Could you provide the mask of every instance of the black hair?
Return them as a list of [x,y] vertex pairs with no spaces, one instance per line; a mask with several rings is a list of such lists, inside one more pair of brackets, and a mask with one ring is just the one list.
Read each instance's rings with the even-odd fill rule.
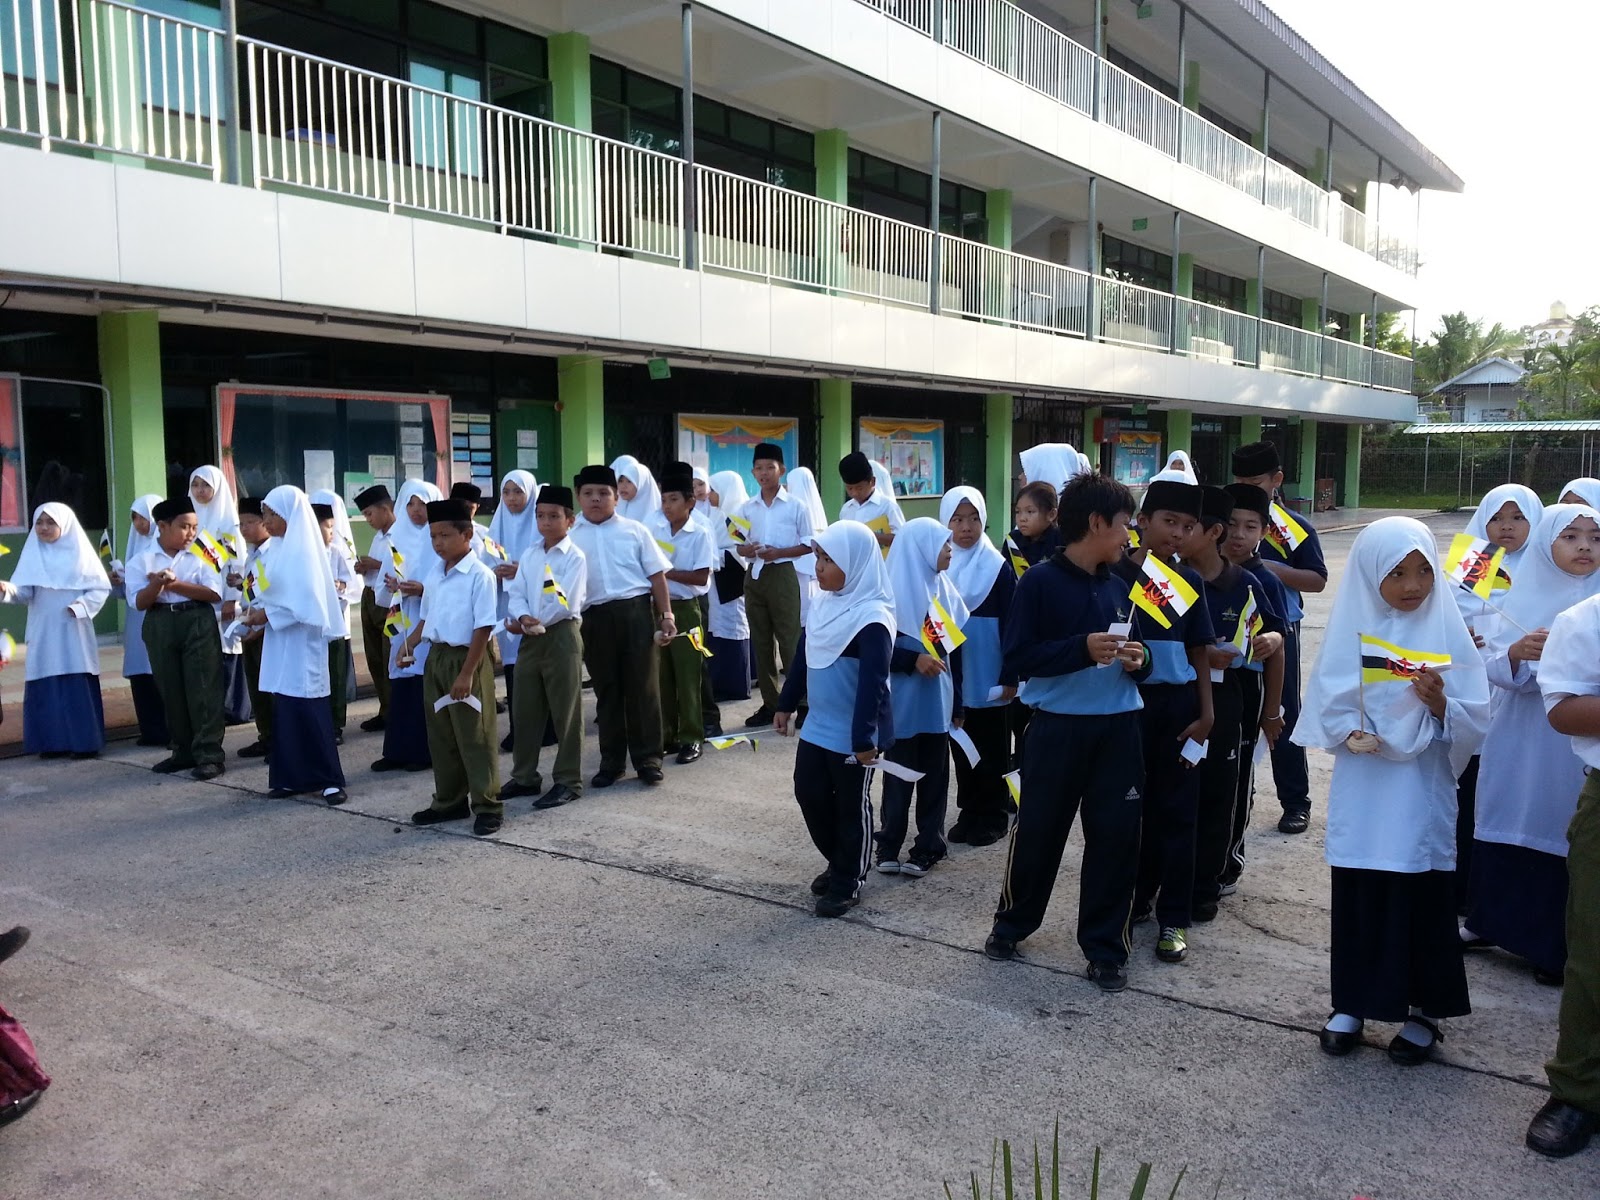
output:
[[[575,510],[571,506],[565,505],[557,505],[552,502],[546,501],[543,505],[548,506],[560,507],[568,519],[575,519]],[[535,508],[535,516],[537,516],[537,510],[541,505],[537,501],[534,506]]]
[[1017,502],[1026,499],[1032,501],[1036,509],[1044,513],[1055,513],[1058,507],[1057,493],[1051,485],[1041,482],[1033,482],[1024,486],[1018,494]]
[[1098,515],[1108,524],[1120,513],[1133,517],[1136,507],[1134,496],[1126,486],[1107,476],[1096,474],[1082,474],[1067,482],[1061,491],[1057,522],[1066,544],[1077,542],[1088,536],[1091,516]]
[[430,522],[430,524],[447,524],[454,529],[457,533],[470,538],[472,536],[474,528],[474,522],[467,520],[452,520],[450,521]]

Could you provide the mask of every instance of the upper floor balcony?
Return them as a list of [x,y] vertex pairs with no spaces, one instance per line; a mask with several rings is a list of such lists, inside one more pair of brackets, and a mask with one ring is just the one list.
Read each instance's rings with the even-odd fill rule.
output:
[[257,189],[289,191],[662,264],[1063,337],[1395,392],[1410,391],[1412,362],[1362,345],[945,234],[430,88],[108,0],[87,0],[58,9],[52,0],[16,0],[0,9],[4,86],[0,90],[0,139],[25,141],[49,152],[118,156]]

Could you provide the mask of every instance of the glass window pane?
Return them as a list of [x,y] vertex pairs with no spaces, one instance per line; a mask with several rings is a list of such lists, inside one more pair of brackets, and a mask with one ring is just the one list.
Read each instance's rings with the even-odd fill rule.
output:
[[548,78],[547,46],[544,39],[533,34],[489,21],[484,25],[486,57],[492,64],[507,67],[531,77],[543,79]]
[[764,153],[771,149],[771,123],[733,108],[729,112],[728,135],[731,140],[745,147],[758,150]]
[[398,33],[401,27],[400,0],[323,0],[322,7],[327,13]]
[[677,88],[643,75],[629,71],[625,77],[626,100],[630,108],[636,112],[646,113],[660,121],[677,121],[679,117]]
[[775,125],[773,131],[773,147],[775,156],[800,163],[814,164],[815,154],[813,134],[783,125]]
[[624,102],[623,79],[623,69],[618,65],[602,59],[592,59],[591,64],[591,93],[594,98],[608,100],[618,104]]
[[477,21],[472,16],[421,0],[411,0],[408,11],[408,34],[413,39],[476,57],[479,53]]
[[26,472],[25,500],[29,514],[43,502],[60,502],[71,506],[85,529],[105,528],[108,515],[107,472],[104,395],[98,387],[25,379],[21,385],[23,444]]
[[710,135],[725,136],[727,131],[727,110],[725,106],[715,101],[696,97],[694,109],[694,123],[697,132]]

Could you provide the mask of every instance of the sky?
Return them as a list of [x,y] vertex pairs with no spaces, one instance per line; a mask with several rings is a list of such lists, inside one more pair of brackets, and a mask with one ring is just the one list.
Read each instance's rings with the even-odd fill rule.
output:
[[1600,36],[1600,2],[1519,0],[1266,0],[1267,4],[1448,165],[1466,184],[1463,194],[1425,192],[1421,209],[1423,305],[1418,310],[1418,336],[1424,341],[1442,313],[1458,310],[1515,328],[1543,320],[1552,301],[1563,300],[1573,315],[1600,302],[1600,238],[1589,217],[1600,196],[1600,160],[1592,150],[1593,101]]

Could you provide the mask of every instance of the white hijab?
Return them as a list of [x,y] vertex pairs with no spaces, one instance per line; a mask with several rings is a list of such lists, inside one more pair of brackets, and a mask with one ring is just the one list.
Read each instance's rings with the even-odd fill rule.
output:
[[[406,581],[423,582],[440,561],[432,546],[430,530],[426,518],[420,526],[414,524],[407,510],[407,505],[412,497],[419,497],[425,502],[437,502],[443,497],[435,484],[416,480],[407,480],[401,487],[395,501],[395,520],[388,533],[392,546],[400,551],[404,561],[403,574]],[[391,568],[390,564],[383,564],[383,573],[388,573]],[[276,559],[277,550],[275,546],[273,553]]]
[[156,546],[159,536],[153,514],[154,507],[163,501],[159,494],[147,494],[136,499],[131,506],[131,512],[148,520],[150,524],[150,534],[141,534],[130,520],[129,530],[125,545],[124,564],[131,563],[136,556]]
[[1079,467],[1079,474],[1095,474],[1095,468],[1088,456],[1082,451],[1076,451]]
[[1163,472],[1178,472],[1183,481],[1193,485],[1198,485],[1199,481],[1188,453],[1182,450],[1174,450],[1169,456],[1163,468]]
[[[239,536],[240,524],[236,500],[223,472],[215,465],[204,465],[190,472],[191,485],[190,497],[193,502],[199,528],[219,538],[226,537],[234,539],[234,546],[242,549],[243,543]],[[203,504],[193,497],[192,481],[196,476],[204,480],[213,488],[213,499]]]
[[[1301,711],[1291,740],[1308,748],[1332,749],[1343,746],[1348,735],[1359,728],[1376,733],[1383,743],[1380,755],[1402,761],[1419,756],[1438,734],[1438,726],[1411,686],[1400,679],[1362,686],[1361,635],[1370,635],[1407,650],[1449,654],[1452,665],[1445,677],[1448,701],[1465,707],[1465,721],[1457,721],[1449,757],[1457,776],[1478,748],[1488,721],[1489,688],[1481,657],[1448,591],[1450,584],[1440,571],[1433,533],[1418,520],[1390,516],[1368,526],[1355,538],[1315,665],[1306,682]],[[1436,584],[1417,611],[1406,614],[1389,606],[1378,593],[1381,582],[1412,551],[1420,551],[1433,569]]]
[[[696,499],[694,507],[696,512],[709,519],[713,508],[708,495],[705,499]],[[705,468],[698,466],[692,466],[692,473],[695,480],[705,483],[709,490],[711,487],[710,476]]]
[[638,489],[632,501],[622,500],[619,494],[616,510],[619,515],[642,522],[661,511],[661,499],[659,487],[651,471],[632,455],[622,455],[612,462],[611,467],[619,479],[626,478]]
[[504,548],[511,563],[518,563],[537,537],[536,512],[538,485],[536,478],[527,470],[515,469],[506,473],[501,482],[502,491],[507,483],[512,483],[527,495],[527,502],[522,512],[513,514],[502,500],[498,503],[489,525],[489,537]]
[[329,489],[320,489],[309,496],[310,503],[327,505],[333,509],[335,528],[335,536],[334,545],[341,548],[353,564],[358,556],[345,500],[335,492]]
[[[718,503],[712,508],[710,520],[717,547],[722,550],[734,550],[737,545],[729,532],[727,517],[737,513],[749,499],[743,477],[738,471],[727,470],[718,472],[710,476],[709,487],[717,495]],[[823,526],[815,526],[820,530]]]
[[325,641],[344,637],[344,619],[320,526],[311,508],[312,502],[298,487],[282,485],[271,490],[262,503],[285,521],[286,529],[282,536],[273,540],[271,585],[260,594],[257,603],[271,618],[320,630]]
[[1569,481],[1556,496],[1558,500],[1569,492],[1574,492],[1582,498],[1583,503],[1595,508],[1600,508],[1600,480],[1592,477],[1581,477]]
[[897,630],[900,634],[919,635],[933,599],[937,597],[958,629],[965,623],[969,613],[959,594],[944,573],[937,570],[937,562],[944,547],[950,540],[949,530],[931,518],[915,518],[905,524],[896,536],[885,562],[894,599]]
[[78,591],[108,587],[108,578],[95,547],[89,540],[73,510],[65,504],[49,502],[34,509],[33,520],[35,525],[41,513],[46,514],[60,527],[61,533],[55,541],[47,544],[41,541],[32,525],[9,582],[15,586]]
[[873,473],[875,485],[875,496],[880,496],[886,505],[891,509],[902,524],[906,520],[894,489],[891,475],[886,465],[876,460],[871,460],[870,465]]
[[[818,532],[813,540],[844,573],[846,582],[838,593],[820,590],[811,602],[805,633],[806,667],[820,670],[832,665],[861,630],[874,623],[883,626],[893,640],[895,623],[893,601],[881,551],[871,530],[857,521],[839,521]],[[712,487],[720,492],[713,476]]]
[[[985,532],[980,530],[979,540],[969,549],[952,543],[951,561],[947,571],[948,579],[970,611],[976,611],[984,602],[992,589],[1004,560]],[[981,527],[987,525],[986,503],[981,493],[975,488],[963,485],[947,491],[941,501],[939,521],[947,528],[961,502],[966,501],[976,509]]]
[[797,467],[787,472],[785,484],[790,495],[806,507],[810,513],[814,530],[823,530],[828,524],[824,507],[813,472],[807,467]]
[[1084,472],[1084,461],[1074,447],[1066,443],[1043,443],[1021,451],[1019,457],[1028,483],[1043,482],[1059,492],[1066,482]]
[[1556,504],[1546,508],[1530,534],[1512,580],[1512,589],[1500,601],[1502,610],[1509,619],[1503,623],[1492,645],[1496,653],[1504,652],[1514,642],[1522,637],[1522,629],[1549,628],[1560,613],[1600,592],[1600,571],[1584,577],[1570,575],[1553,561],[1552,547],[1561,533],[1579,517],[1588,517],[1600,526],[1600,511],[1587,505]]

